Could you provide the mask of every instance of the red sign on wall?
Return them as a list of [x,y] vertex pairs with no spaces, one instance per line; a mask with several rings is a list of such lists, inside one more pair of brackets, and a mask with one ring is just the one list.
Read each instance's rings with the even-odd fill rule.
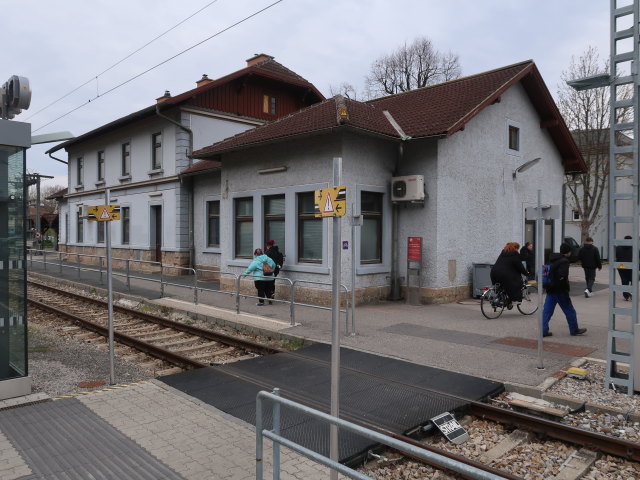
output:
[[407,259],[411,261],[421,261],[422,253],[422,237],[408,237]]

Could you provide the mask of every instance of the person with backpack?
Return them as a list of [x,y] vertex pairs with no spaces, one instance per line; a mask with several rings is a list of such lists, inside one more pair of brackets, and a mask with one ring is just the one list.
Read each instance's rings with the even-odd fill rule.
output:
[[[274,267],[273,277],[277,276],[284,263],[284,256],[280,251],[278,245],[276,245],[274,240],[267,240],[265,247],[265,253],[268,257],[272,259],[276,266]],[[269,304],[272,304],[272,300],[275,294],[275,278],[270,281],[267,293],[267,298],[269,298]]]
[[[619,245],[615,247],[615,261],[622,263],[624,262],[631,263],[633,259],[633,247],[629,245]],[[629,267],[617,269],[621,280],[621,285],[631,285],[632,281],[632,271]],[[623,296],[625,301],[631,300],[632,294],[623,291]],[[624,237],[627,240],[631,240],[632,236],[628,235]]]
[[246,275],[253,274],[254,282],[259,300],[256,306],[264,306],[264,298],[269,298],[267,294],[271,280],[268,277],[272,276],[276,266],[272,259],[263,253],[262,249],[256,248],[254,251],[254,259],[247,268],[244,273]]
[[586,328],[580,328],[578,324],[576,311],[569,296],[570,287],[569,280],[569,267],[570,263],[568,258],[571,254],[571,248],[568,244],[564,243],[560,245],[560,253],[552,253],[549,258],[550,265],[549,274],[549,282],[543,310],[543,337],[548,337],[553,335],[549,328],[549,323],[555,309],[556,305],[560,305],[568,323],[570,334],[573,336],[584,334],[587,330]]
[[596,268],[601,271],[602,265],[598,249],[593,244],[593,237],[587,237],[584,244],[579,253],[579,257],[585,274],[586,288],[584,292],[585,297],[589,298],[593,296],[593,285],[595,281],[596,273]]

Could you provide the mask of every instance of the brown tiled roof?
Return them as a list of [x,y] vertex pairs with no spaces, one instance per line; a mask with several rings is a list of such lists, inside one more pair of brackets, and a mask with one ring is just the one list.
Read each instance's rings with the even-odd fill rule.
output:
[[[335,97],[273,122],[239,134],[194,152],[194,156],[201,158],[291,137],[310,134],[337,127],[349,127],[397,138],[401,137],[384,113],[389,114],[406,136],[414,138],[454,134],[486,107],[500,100],[501,94],[520,81],[541,118],[541,128],[546,128],[562,157],[566,172],[586,171],[586,165],[534,63],[530,60],[487,72],[370,101],[366,103]],[[336,115],[343,100],[348,113],[348,120],[340,122]]]
[[247,75],[256,75],[299,86],[309,90],[317,100],[323,100],[324,96],[317,90],[315,86],[299,75],[280,64],[271,57],[267,57],[266,59],[225,76],[211,81],[193,89],[133,113],[104,125],[68,141],[59,144],[46,151],[47,155],[77,143],[113,130],[155,114],[157,108],[164,110],[170,107],[187,102],[195,96]]
[[204,159],[199,161],[189,168],[182,171],[181,175],[185,176],[189,175],[202,173],[219,169],[221,166],[221,162]]
[[317,90],[315,86],[299,75],[285,67],[271,57],[266,58],[266,59],[220,78],[214,80],[201,86],[165,100],[162,104],[173,105],[184,102],[194,96],[246,75],[258,75],[280,81],[300,86],[309,89],[319,100],[324,99],[324,96]]
[[[194,152],[194,158],[202,158],[212,154],[260,144],[264,142],[296,136],[326,131],[339,126],[347,126],[377,134],[393,137],[397,137],[397,132],[385,117],[382,111],[364,103],[348,99],[338,95],[322,102],[306,108],[295,113],[254,129],[246,131],[217,143]],[[340,111],[345,108],[349,118],[340,118]]]

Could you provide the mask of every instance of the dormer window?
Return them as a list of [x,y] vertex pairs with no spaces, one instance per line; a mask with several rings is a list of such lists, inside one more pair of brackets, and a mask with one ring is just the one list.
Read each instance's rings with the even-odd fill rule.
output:
[[263,95],[263,113],[274,115],[276,114],[276,97],[269,95]]

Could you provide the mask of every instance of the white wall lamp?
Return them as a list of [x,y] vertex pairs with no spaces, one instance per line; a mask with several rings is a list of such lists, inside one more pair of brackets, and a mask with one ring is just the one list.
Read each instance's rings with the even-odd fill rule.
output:
[[538,157],[533,159],[526,162],[515,169],[512,174],[513,179],[515,179],[518,173],[521,173],[529,169],[538,163],[541,159],[542,158]]
[[267,174],[278,173],[287,171],[288,167],[286,166],[278,166],[280,167],[276,167],[267,169],[258,170],[258,174]]

